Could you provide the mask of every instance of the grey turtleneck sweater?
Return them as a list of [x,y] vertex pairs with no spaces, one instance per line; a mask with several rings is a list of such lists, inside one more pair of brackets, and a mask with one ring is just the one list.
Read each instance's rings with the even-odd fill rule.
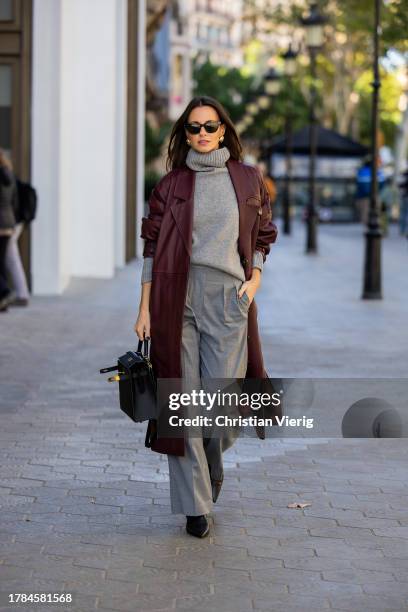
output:
[[[193,149],[189,150],[186,160],[186,165],[196,172],[195,181],[191,263],[209,266],[222,270],[245,282],[244,268],[241,263],[238,251],[239,223],[239,211],[235,192],[226,163],[230,156],[229,148],[223,147],[207,153],[199,153]],[[150,282],[152,278],[153,257],[145,257],[143,266],[141,282]],[[258,251],[254,251],[253,266],[262,270],[263,264],[263,255]]]

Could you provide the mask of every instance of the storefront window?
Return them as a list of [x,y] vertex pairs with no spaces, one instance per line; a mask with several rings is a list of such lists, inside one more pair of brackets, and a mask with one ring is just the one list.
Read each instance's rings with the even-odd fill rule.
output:
[[0,21],[12,21],[13,19],[13,0],[0,0]]

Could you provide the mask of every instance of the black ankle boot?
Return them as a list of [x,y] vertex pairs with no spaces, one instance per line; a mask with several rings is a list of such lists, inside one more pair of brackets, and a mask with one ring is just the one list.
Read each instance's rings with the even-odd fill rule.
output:
[[209,527],[206,515],[201,515],[197,516],[186,516],[187,521],[186,524],[186,530],[189,534],[199,538],[203,538],[207,536],[209,532]]

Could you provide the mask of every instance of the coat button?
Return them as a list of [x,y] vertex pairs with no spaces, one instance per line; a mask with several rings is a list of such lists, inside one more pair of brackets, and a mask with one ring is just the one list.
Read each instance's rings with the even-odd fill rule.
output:
[[244,257],[242,260],[243,265],[247,265],[248,263],[248,259]]

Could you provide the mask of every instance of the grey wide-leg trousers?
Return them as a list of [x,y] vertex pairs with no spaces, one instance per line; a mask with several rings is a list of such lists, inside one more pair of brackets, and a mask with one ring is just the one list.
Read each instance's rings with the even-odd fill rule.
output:
[[[249,298],[245,293],[240,299],[237,293],[242,284],[241,280],[225,272],[211,267],[191,264],[190,268],[184,313],[181,352],[183,383],[183,390],[202,389],[202,379],[237,378],[244,378],[247,366],[247,329]],[[168,455],[171,504],[172,513],[194,516],[210,513],[213,505],[209,466],[211,466],[211,476],[219,480],[223,474],[222,453],[234,443],[237,435],[234,429],[228,427],[222,437],[185,436],[185,453],[183,457]]]

